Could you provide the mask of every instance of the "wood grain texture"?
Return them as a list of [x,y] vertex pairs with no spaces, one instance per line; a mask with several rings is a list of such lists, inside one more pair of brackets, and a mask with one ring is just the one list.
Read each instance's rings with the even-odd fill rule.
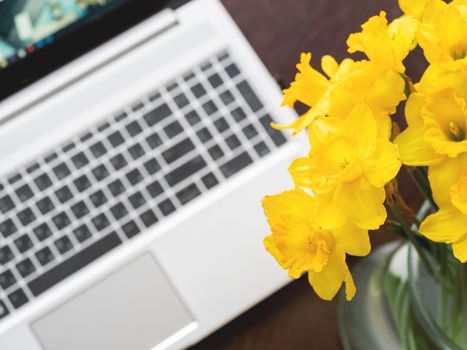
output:
[[[346,39],[351,32],[359,31],[362,23],[372,15],[378,14],[380,10],[386,10],[389,20],[401,14],[395,0],[223,0],[224,4],[244,34],[273,76],[284,82],[290,82],[295,74],[295,65],[301,52],[308,51],[313,53],[313,65],[318,66],[322,55],[331,54],[340,61],[347,56]],[[204,340],[191,349],[198,350],[224,349],[229,350],[298,349],[341,350],[337,327],[337,303],[320,301],[314,294],[305,278],[294,282]],[[407,193],[408,202],[415,207],[421,203],[421,197],[416,193],[407,176],[402,176],[400,187],[403,193]],[[417,79],[425,66],[419,54],[408,62],[408,72]],[[395,238],[375,231],[372,235],[373,244],[378,245]],[[401,111],[396,118],[401,119]]]

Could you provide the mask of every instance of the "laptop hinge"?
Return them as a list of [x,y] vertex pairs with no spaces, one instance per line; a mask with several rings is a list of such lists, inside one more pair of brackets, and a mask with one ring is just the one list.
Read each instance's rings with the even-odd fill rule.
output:
[[178,25],[176,13],[171,9],[166,9],[153,16],[107,42],[102,45],[61,68],[2,102],[0,105],[0,125],[6,122],[37,105],[42,101],[62,91],[66,88],[85,78],[102,67],[132,51],[138,47],[162,34]]

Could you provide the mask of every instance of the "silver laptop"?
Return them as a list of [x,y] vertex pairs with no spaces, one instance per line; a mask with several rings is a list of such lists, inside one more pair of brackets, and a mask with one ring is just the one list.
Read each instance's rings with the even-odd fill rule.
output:
[[180,349],[197,342],[285,284],[289,280],[263,248],[261,239],[269,232],[259,203],[264,195],[292,186],[286,167],[303,147],[302,140],[291,140],[270,128],[270,122],[287,123],[296,115],[280,107],[280,90],[218,0],[173,1],[121,0],[5,0],[0,3],[0,194],[0,350],[103,350]]

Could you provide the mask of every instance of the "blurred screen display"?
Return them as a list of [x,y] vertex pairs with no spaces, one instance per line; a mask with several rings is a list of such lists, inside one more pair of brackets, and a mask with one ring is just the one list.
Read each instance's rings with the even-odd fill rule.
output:
[[0,0],[0,69],[9,66],[51,43],[56,38],[66,32],[77,29],[83,24],[112,6],[124,0]]

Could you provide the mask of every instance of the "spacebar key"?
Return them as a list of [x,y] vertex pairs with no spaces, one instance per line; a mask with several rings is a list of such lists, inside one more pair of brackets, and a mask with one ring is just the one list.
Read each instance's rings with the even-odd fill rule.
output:
[[121,244],[121,240],[115,232],[113,232],[83,250],[57,266],[46,272],[42,275],[28,283],[30,289],[34,296],[38,296],[53,286],[87,265],[108,252],[120,244]]

